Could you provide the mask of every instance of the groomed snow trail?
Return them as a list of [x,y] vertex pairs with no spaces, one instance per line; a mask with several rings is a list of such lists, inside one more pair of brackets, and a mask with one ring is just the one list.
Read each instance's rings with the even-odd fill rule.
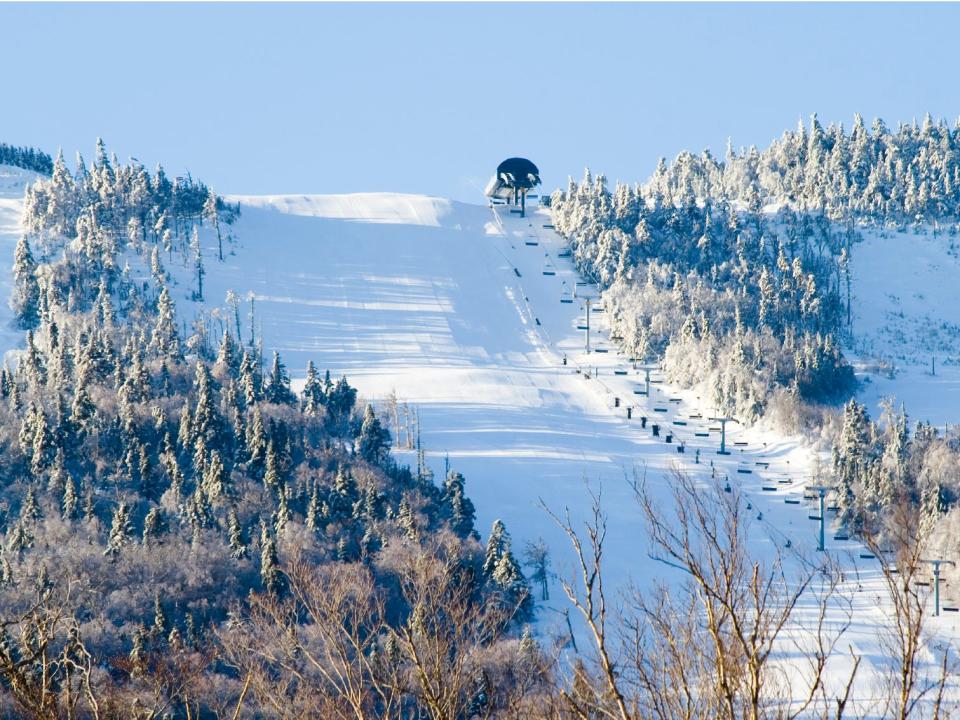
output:
[[[772,555],[774,545],[813,552],[816,542],[815,504],[805,490],[812,455],[799,439],[728,426],[729,457],[716,455],[719,440],[709,408],[693,395],[655,382],[649,401],[636,393],[644,376],[614,351],[600,311],[591,314],[594,353],[584,353],[583,305],[560,302],[564,290],[596,294],[594,289],[582,286],[544,212],[522,219],[508,211],[410,195],[369,195],[240,197],[243,215],[235,229],[239,243],[224,263],[215,262],[208,238],[206,296],[225,324],[233,321],[222,302],[227,290],[255,295],[257,323],[266,349],[278,349],[296,379],[308,361],[348,376],[367,400],[382,401],[391,393],[419,408],[424,448],[439,480],[446,460],[467,478],[467,490],[477,507],[477,526],[484,537],[495,517],[505,521],[517,548],[541,536],[552,546],[556,571],[568,577],[572,569],[567,541],[539,504],[583,518],[590,502],[589,488],[601,490],[610,525],[605,557],[607,578],[614,587],[683,579],[678,571],[651,557],[629,479],[644,474],[655,493],[668,503],[670,469],[676,464],[707,479],[712,469],[743,489],[754,509],[751,545],[760,558]],[[886,622],[877,570],[856,544],[838,539],[828,527],[827,548],[844,562],[855,617],[842,645],[864,655],[860,698],[875,696],[870,667],[880,656],[877,628]],[[561,609],[567,604],[556,581],[541,614],[541,627],[562,629]],[[189,316],[189,269],[180,269],[177,301]],[[930,621],[938,634],[958,635],[956,614]],[[651,423],[661,424],[661,437],[651,437]],[[839,660],[834,675],[840,679],[846,660]],[[400,451],[397,455],[412,464],[416,458]],[[648,429],[641,429],[640,416],[648,416]]]

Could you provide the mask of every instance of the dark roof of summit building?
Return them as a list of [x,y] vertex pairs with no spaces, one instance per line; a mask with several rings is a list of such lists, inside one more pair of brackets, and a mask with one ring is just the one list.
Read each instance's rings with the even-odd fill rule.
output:
[[497,168],[496,175],[510,187],[523,188],[532,188],[540,183],[539,171],[536,165],[526,158],[513,157],[502,161]]

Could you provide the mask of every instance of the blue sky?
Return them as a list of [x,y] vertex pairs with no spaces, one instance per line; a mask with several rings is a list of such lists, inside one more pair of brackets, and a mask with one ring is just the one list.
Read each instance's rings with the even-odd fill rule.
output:
[[953,120],[960,114],[955,33],[960,24],[960,5],[862,4],[698,4],[228,5],[18,5],[0,4],[1,56],[6,66],[0,85],[0,141],[91,154],[98,134],[123,158],[134,155],[151,166],[161,160],[172,174],[188,169],[222,193],[317,193],[390,190],[428,193],[475,201],[496,164],[507,155],[526,155],[536,162],[551,189],[588,166],[614,179],[645,180],[661,156],[672,157],[682,149],[723,151],[729,136],[736,145],[763,144],[811,113],[849,125],[855,111],[894,124],[932,113]]

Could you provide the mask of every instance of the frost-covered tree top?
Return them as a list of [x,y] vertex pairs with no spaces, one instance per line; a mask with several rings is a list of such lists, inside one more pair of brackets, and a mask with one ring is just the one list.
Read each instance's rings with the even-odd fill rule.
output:
[[25,147],[17,147],[0,142],[0,165],[8,165],[34,171],[43,175],[49,176],[53,171],[53,160],[49,154],[35,148]]
[[723,161],[713,157],[708,151],[698,154],[683,151],[671,164],[661,160],[652,177],[644,186],[645,194],[668,204],[679,204],[727,201],[745,207],[787,204],[796,209],[823,211],[832,219],[851,218],[879,222],[892,220],[896,222],[953,218],[960,216],[960,121],[951,128],[942,120],[934,121],[928,113],[922,123],[901,123],[895,131],[876,118],[868,128],[859,114],[855,116],[849,132],[839,123],[824,127],[814,113],[809,124],[786,131],[763,150],[752,147],[736,151],[730,145]]
[[[580,270],[602,287],[613,331],[631,357],[665,360],[671,379],[683,385],[701,384],[718,408],[748,420],[762,415],[774,389],[787,388],[798,398],[821,401],[840,398],[852,388],[852,374],[840,351],[838,338],[845,330],[844,257],[855,235],[849,226],[831,222],[823,212],[795,210],[787,204],[775,212],[761,212],[758,196],[747,207],[719,198],[699,202],[689,181],[679,202],[647,188],[617,184],[611,192],[604,176],[585,172],[584,180],[552,195],[551,208],[556,229],[571,245],[573,259]],[[658,173],[670,173],[664,163]]]

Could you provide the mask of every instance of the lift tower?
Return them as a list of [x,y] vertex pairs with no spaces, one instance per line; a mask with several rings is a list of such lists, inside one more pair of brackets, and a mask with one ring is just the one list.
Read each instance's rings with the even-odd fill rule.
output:
[[658,369],[658,366],[654,365],[643,365],[640,369],[644,371],[644,382],[645,386],[644,393],[649,400],[650,396],[650,388],[651,380],[650,376],[652,371]]
[[953,566],[957,564],[952,561],[939,558],[933,559],[925,561],[933,565],[934,587],[934,616],[940,616],[940,568],[942,564],[947,564]]
[[721,426],[721,437],[720,448],[717,452],[718,455],[730,455],[730,452],[726,448],[726,424],[729,422],[737,422],[734,418],[725,416],[723,417],[713,417],[709,420],[720,422]]
[[817,550],[822,552],[825,551],[825,499],[826,493],[834,489],[832,486],[822,485],[813,485],[808,487],[813,490],[817,491],[819,503],[819,526],[818,545]]
[[586,296],[584,303],[586,320],[585,321],[585,345],[586,353],[589,354],[591,350],[590,345],[590,332],[591,298]]

